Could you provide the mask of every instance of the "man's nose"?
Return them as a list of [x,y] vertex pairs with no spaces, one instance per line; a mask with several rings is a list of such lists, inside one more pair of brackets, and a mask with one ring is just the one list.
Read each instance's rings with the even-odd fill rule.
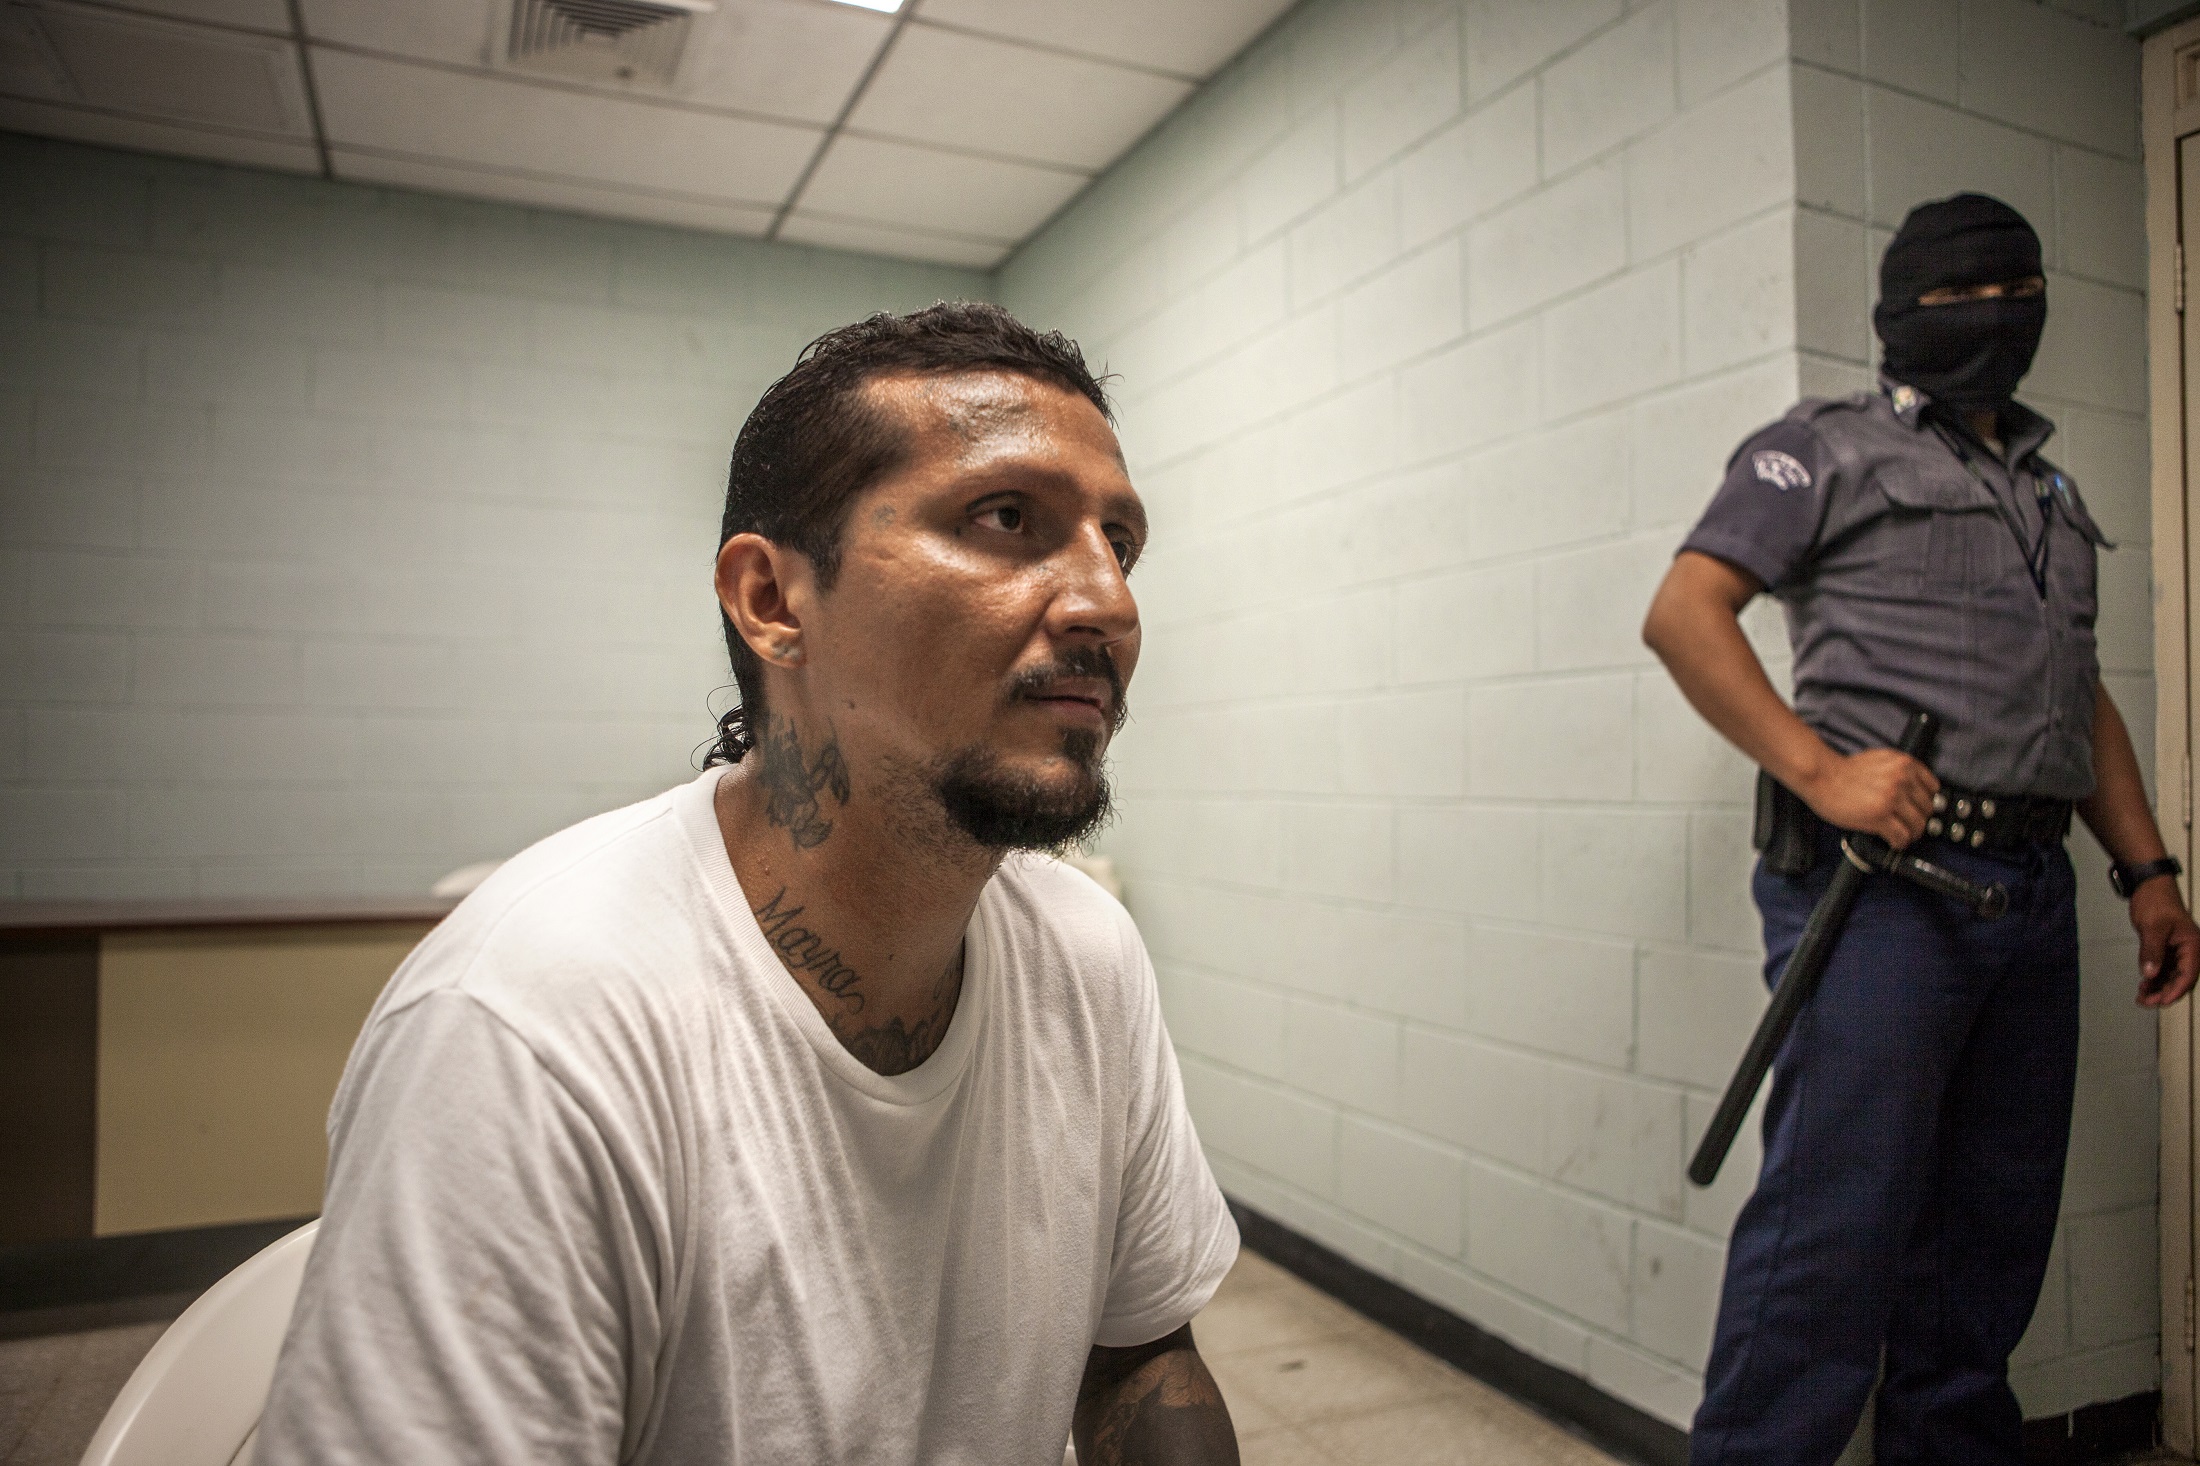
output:
[[1092,637],[1104,643],[1116,642],[1136,632],[1139,623],[1137,607],[1113,544],[1096,525],[1076,535],[1062,553],[1062,581],[1050,615],[1056,633]]

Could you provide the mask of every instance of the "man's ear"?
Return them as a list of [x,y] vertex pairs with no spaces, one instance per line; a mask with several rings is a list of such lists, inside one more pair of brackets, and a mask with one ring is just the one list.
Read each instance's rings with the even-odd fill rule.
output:
[[719,603],[749,647],[766,664],[786,669],[800,665],[806,659],[801,609],[811,603],[815,585],[814,572],[807,555],[753,533],[741,533],[725,541],[717,556],[715,582]]

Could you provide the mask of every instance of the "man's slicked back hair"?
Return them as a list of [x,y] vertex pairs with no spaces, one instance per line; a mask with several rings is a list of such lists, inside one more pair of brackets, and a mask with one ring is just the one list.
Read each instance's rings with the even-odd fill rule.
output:
[[[1006,370],[1084,395],[1111,424],[1114,416],[1103,382],[1089,369],[1077,344],[1059,332],[1037,332],[997,305],[973,301],[942,302],[907,315],[880,313],[822,335],[803,350],[793,369],[766,390],[740,430],[732,455],[719,544],[749,531],[803,553],[813,564],[821,587],[830,588],[839,570],[841,538],[851,503],[863,490],[900,466],[909,447],[908,434],[864,397],[865,383],[884,376]],[[764,716],[762,665],[722,611],[728,653],[740,691],[741,709],[722,721],[718,758],[737,758]]]

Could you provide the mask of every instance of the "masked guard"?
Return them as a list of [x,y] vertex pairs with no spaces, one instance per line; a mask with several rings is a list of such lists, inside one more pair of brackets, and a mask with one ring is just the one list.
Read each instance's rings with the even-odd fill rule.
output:
[[[2072,868],[2063,846],[2074,810],[2108,850],[2141,944],[2139,1003],[2164,1007],[2190,990],[2200,943],[2149,807],[2127,728],[2100,679],[2095,645],[2096,551],[2108,547],[2073,479],[2044,455],[2053,424],[2012,397],[2039,344],[2047,309],[2040,242],[2023,217],[1998,200],[1969,193],[1915,208],[1885,253],[1875,323],[1884,348],[1880,391],[1805,402],[1743,444],[1656,595],[1643,633],[1696,710],[1766,771],[1753,895],[1762,917],[1768,978],[1779,974],[1841,855],[1837,831],[1867,831],[2011,896],[2007,915],[1992,922],[1903,880],[1867,881],[1817,991],[1778,1056],[1764,1121],[1764,1168],[1733,1234],[1691,1461],[1809,1466],[1836,1460],[1882,1372],[1874,1442],[1879,1463],[2020,1463],[2022,1422],[2006,1369],[2037,1302],[2058,1212],[2077,1063],[2079,955]],[[1736,622],[1743,606],[1768,590],[1785,608],[1793,650],[1794,708],[1782,702]],[[1893,749],[1913,709],[1935,715],[1942,729],[1932,770]]]

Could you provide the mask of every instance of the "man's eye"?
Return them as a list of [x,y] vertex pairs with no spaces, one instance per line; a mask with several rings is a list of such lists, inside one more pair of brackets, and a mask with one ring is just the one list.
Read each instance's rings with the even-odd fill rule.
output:
[[1135,542],[1125,539],[1111,541],[1121,570],[1127,575],[1138,557],[1138,547]]
[[978,523],[1007,532],[1016,532],[1022,528],[1024,516],[1020,507],[1013,505],[1000,505],[981,511],[977,516]]

